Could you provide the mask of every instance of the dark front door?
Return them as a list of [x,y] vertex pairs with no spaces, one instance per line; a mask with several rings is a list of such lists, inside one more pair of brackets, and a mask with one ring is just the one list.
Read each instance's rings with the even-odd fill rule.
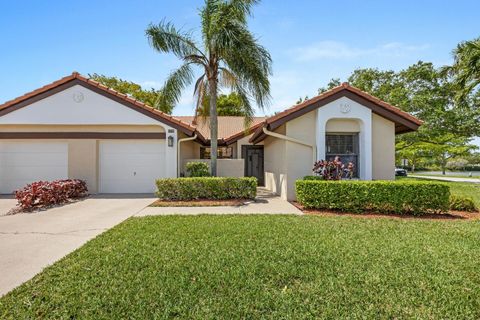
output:
[[256,177],[258,180],[258,185],[263,187],[264,183],[264,151],[263,146],[257,146],[244,145],[242,148],[242,156],[245,160],[245,170],[244,175],[248,177]]

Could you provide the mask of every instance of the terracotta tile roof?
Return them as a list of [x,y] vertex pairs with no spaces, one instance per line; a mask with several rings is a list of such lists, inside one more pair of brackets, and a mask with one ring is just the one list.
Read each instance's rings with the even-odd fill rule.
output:
[[376,103],[398,115],[419,125],[423,123],[422,121],[397,107],[393,106],[355,87],[349,85],[349,84],[345,82],[340,85],[313,98],[307,100],[303,102],[285,110],[265,120],[267,123],[271,123],[294,112],[314,103],[324,99],[334,94],[343,90],[347,90],[357,94],[372,102]]
[[[295,117],[295,113],[299,113],[304,109],[310,107],[314,104],[343,91],[349,91],[373,103],[410,122],[415,126],[419,126],[422,125],[423,121],[398,108],[383,101],[355,87],[349,85],[349,84],[345,82],[340,85],[317,96],[307,100],[299,104],[293,106],[266,119],[263,123],[263,127],[271,124],[289,120],[292,116]],[[262,129],[258,128],[250,140],[253,141],[262,134]]]
[[[218,116],[218,139],[226,143],[232,143],[237,140],[254,131],[267,117],[254,117],[249,129],[245,131],[244,122],[244,118],[239,116]],[[196,124],[193,124],[194,118],[193,116],[177,116],[177,118],[195,127],[198,132],[202,134],[206,139],[210,139],[210,119],[208,118],[197,117]]]
[[168,124],[183,130],[185,133],[192,134],[195,132],[195,127],[191,126],[190,124],[170,115],[164,113],[142,102],[108,87],[98,82],[81,75],[77,72],[74,72],[70,75],[62,78],[49,84],[32,91],[14,99],[6,102],[0,105],[0,116],[8,112],[7,110],[29,99],[56,88],[71,81],[77,80],[79,81],[95,87],[107,93],[122,99],[124,101],[129,103],[129,105],[139,110],[146,111],[157,118],[161,118]]

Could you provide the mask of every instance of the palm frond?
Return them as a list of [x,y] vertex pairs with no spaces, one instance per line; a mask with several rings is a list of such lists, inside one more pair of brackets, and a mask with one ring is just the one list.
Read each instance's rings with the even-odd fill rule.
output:
[[170,74],[165,82],[163,87],[161,90],[162,93],[156,103],[156,107],[163,104],[169,105],[173,105],[177,103],[181,96],[182,90],[192,83],[194,75],[192,68],[190,63],[186,63]]
[[158,25],[150,24],[146,31],[146,35],[151,46],[156,50],[162,52],[175,54],[178,58],[183,59],[187,56],[194,55],[204,56],[202,52],[197,47],[190,33],[179,30],[170,22],[161,21]]

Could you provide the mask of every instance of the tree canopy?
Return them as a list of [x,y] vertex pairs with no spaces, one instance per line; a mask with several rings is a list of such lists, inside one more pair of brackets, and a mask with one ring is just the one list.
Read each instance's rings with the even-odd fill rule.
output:
[[145,89],[140,85],[131,81],[124,80],[120,78],[113,76],[109,76],[93,73],[94,74],[89,74],[89,78],[98,82],[121,93],[126,94],[159,110],[170,115],[173,109],[173,104],[158,103],[159,99],[161,99],[161,91],[153,88]]
[[[217,110],[218,116],[245,116],[244,107],[243,101],[237,93],[233,92],[229,94],[219,94],[217,101]],[[206,117],[210,115],[209,100],[209,96],[207,95],[204,100],[201,107],[198,111],[198,116]]]

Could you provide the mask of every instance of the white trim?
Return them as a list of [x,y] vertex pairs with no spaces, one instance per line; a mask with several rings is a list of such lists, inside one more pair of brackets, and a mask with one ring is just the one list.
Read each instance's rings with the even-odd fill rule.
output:
[[365,180],[372,180],[372,114],[371,109],[360,104],[346,97],[342,97],[325,105],[317,110],[317,123],[316,130],[317,152],[317,159],[325,159],[326,155],[326,125],[329,120],[338,119],[349,119],[358,121],[360,125],[359,140],[359,145],[360,179]]

